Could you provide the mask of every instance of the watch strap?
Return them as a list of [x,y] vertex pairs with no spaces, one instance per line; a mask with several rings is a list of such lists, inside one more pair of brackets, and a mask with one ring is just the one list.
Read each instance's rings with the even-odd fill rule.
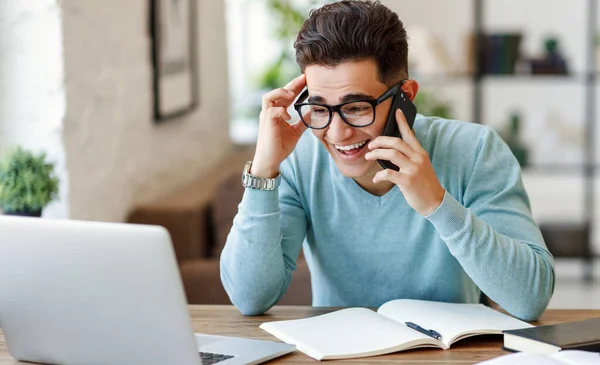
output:
[[274,178],[264,178],[255,176],[250,173],[250,169],[252,165],[252,161],[247,161],[243,172],[241,181],[244,188],[247,188],[259,190],[274,190],[280,185],[281,179],[281,172]]

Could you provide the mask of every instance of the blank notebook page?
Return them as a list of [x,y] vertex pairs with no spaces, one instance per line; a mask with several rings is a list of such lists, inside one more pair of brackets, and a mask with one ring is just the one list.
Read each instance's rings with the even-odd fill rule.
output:
[[496,311],[481,304],[473,304],[430,302],[415,300],[402,299],[388,302],[380,307],[379,313],[401,323],[408,322],[414,322],[427,329],[434,329],[442,335],[444,344],[448,344],[456,334],[478,330],[486,330],[501,334],[502,330],[532,327],[532,325]]
[[366,308],[350,308],[319,316],[298,320],[289,321],[271,322],[264,324],[260,327],[285,341],[296,345],[298,349],[314,357],[357,354],[361,354],[394,347],[404,342],[412,341],[416,339],[424,339],[431,342],[432,339],[401,324],[396,323]]

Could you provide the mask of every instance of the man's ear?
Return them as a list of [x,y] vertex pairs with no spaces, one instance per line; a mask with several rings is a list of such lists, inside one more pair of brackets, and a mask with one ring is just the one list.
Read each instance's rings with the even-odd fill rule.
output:
[[419,85],[417,81],[412,79],[407,79],[402,86],[402,89],[406,95],[410,98],[411,101],[414,101],[419,89]]

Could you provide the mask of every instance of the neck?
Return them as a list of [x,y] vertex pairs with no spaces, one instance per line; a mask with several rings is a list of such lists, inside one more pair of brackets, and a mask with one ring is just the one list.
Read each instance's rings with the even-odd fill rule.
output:
[[358,178],[353,178],[361,188],[370,193],[376,196],[383,196],[392,189],[396,185],[393,183],[388,181],[384,181],[376,183],[375,184],[372,180],[375,174],[376,173],[372,173]]

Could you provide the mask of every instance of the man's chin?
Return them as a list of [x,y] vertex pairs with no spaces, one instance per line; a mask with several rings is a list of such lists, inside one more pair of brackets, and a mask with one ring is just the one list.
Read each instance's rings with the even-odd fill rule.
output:
[[357,166],[349,166],[345,164],[336,161],[337,168],[343,176],[350,178],[354,178],[354,179],[363,177],[369,174],[369,166],[364,165],[366,164],[361,164]]

